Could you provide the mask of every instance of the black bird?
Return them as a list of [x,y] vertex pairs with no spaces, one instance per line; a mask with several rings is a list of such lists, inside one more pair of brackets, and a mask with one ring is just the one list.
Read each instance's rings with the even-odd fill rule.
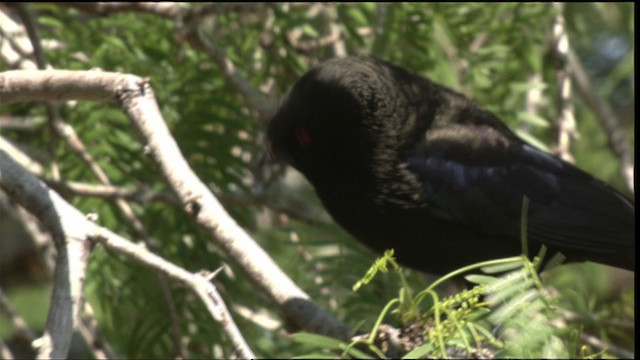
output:
[[311,69],[298,80],[269,124],[268,140],[272,153],[304,174],[333,218],[357,239],[378,252],[394,247],[397,259],[406,265],[426,272],[443,273],[480,261],[521,254],[520,224],[523,196],[530,198],[528,218],[529,251],[535,255],[543,244],[552,252],[562,252],[569,261],[592,261],[634,270],[635,260],[635,203],[606,184],[566,162],[535,148],[519,138],[493,114],[464,96],[405,69],[370,57],[358,56],[329,60]]

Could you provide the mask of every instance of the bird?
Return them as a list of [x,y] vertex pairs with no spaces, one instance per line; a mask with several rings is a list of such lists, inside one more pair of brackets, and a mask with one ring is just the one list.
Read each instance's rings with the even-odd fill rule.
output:
[[406,69],[370,56],[350,56],[328,60],[313,67],[297,80],[269,121],[266,130],[267,145],[276,159],[290,165],[304,175],[333,219],[356,239],[378,253],[392,248],[399,263],[423,272],[441,274],[478,262],[522,255],[521,220],[523,198],[528,198],[527,226],[528,253],[537,253],[543,245],[551,252],[561,252],[568,262],[591,261],[631,270],[635,268],[635,201],[600,180],[560,158],[536,148],[517,136],[495,115],[463,95]]

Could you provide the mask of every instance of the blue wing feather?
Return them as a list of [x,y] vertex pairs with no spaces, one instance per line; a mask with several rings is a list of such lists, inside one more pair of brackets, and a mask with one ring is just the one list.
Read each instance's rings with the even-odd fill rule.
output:
[[[474,131],[474,139],[465,138],[464,133],[450,134],[433,134],[411,154],[407,158],[409,169],[422,181],[425,197],[435,215],[465,224],[470,224],[484,233],[518,237],[523,195],[530,199],[529,224],[529,238],[535,242],[564,248],[615,253],[634,250],[635,230],[630,233],[629,229],[634,228],[635,214],[634,205],[610,187],[560,159],[552,156],[519,141],[507,147],[495,147],[496,141],[491,133],[486,133],[486,137],[478,136],[483,131]],[[471,146],[474,154],[464,154]]]

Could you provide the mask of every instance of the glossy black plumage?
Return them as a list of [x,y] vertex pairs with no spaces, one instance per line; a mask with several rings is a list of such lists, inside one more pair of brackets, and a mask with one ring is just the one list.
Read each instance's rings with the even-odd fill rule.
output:
[[331,60],[313,68],[298,80],[269,125],[268,142],[276,157],[289,163],[305,175],[334,219],[356,238],[378,252],[394,247],[399,262],[427,272],[443,273],[474,262],[521,254],[520,219],[523,194],[530,199],[528,227],[530,251],[535,254],[543,243],[552,251],[560,251],[571,261],[589,260],[629,269],[635,266],[635,204],[609,186],[566,162],[536,149],[517,137],[494,115],[463,96],[404,69],[369,57],[350,57]]

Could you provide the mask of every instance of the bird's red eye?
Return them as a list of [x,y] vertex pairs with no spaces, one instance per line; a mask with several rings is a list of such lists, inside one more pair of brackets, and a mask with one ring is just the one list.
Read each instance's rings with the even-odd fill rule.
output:
[[294,136],[297,143],[301,148],[308,148],[311,146],[312,142],[312,138],[307,129],[303,128],[297,128],[294,132]]

